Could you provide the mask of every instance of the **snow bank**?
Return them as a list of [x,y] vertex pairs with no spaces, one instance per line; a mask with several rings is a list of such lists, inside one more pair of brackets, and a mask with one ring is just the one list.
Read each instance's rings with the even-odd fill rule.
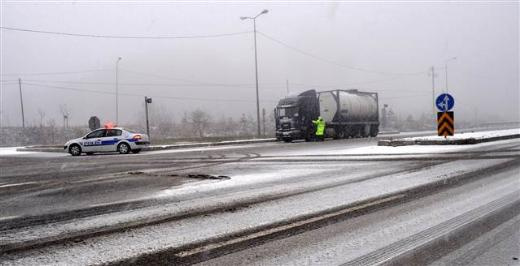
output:
[[24,147],[0,147],[0,156],[18,155],[29,154],[36,153],[34,152],[18,151],[16,150]]
[[405,141],[433,141],[454,140],[475,139],[482,139],[512,135],[516,135],[520,134],[520,128],[516,128],[518,129],[499,130],[487,131],[463,133],[457,133],[453,136],[447,136],[446,138],[441,136],[433,136],[411,137],[399,139]]

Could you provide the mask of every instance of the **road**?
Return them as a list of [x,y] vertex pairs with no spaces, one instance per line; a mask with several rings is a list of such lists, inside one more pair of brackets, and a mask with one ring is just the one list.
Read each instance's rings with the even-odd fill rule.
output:
[[[210,265],[255,264],[263,265],[298,264],[326,265],[376,263],[377,255],[389,250],[395,255],[387,261],[419,263],[494,260],[513,265],[514,249],[496,248],[510,242],[499,229],[509,223],[509,228],[519,228],[517,205],[520,198],[519,168],[520,154],[520,140],[515,139],[474,145],[439,147],[376,147],[377,139],[351,139],[308,143],[264,143],[158,151],[127,155],[112,154],[75,157],[58,153],[31,153],[0,157],[0,197],[2,204],[0,211],[0,249],[5,254],[0,259],[0,264],[132,264],[201,263]],[[423,260],[411,259],[411,251],[422,251],[425,244],[434,245],[438,239],[446,239],[446,233],[458,242],[436,254],[426,254]],[[429,234],[431,238],[418,237],[432,228],[444,228],[444,235]],[[474,254],[475,247],[488,255],[461,260],[461,254]],[[489,233],[488,239],[496,239],[491,247],[474,242],[490,243],[475,236]],[[461,227],[476,231],[473,237],[461,237]],[[484,221],[496,225],[482,231],[477,222]]]

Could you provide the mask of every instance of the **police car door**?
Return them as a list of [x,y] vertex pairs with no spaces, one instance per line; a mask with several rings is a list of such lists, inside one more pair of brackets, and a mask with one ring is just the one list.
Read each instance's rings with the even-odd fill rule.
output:
[[88,134],[82,142],[83,150],[85,152],[96,152],[103,151],[102,146],[102,138],[105,137],[106,131],[105,129],[99,129]]
[[103,147],[104,151],[117,151],[117,145],[122,138],[122,130],[118,129],[107,129],[106,133],[106,137],[102,138]]

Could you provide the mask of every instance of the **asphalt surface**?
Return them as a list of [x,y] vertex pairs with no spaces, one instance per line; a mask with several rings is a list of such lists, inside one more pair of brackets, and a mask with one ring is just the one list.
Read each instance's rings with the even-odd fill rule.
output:
[[[0,264],[61,264],[94,264],[111,262],[114,257],[135,256],[144,249],[160,249],[173,243],[180,245],[205,238],[213,234],[217,236],[242,228],[249,228],[258,224],[326,208],[330,205],[386,191],[377,185],[390,181],[385,187],[410,186],[422,178],[434,180],[520,159],[520,141],[512,140],[420,153],[414,151],[394,154],[350,154],[348,150],[375,146],[379,138],[367,139],[331,140],[323,142],[267,143],[157,151],[126,155],[108,154],[76,157],[58,153],[29,153],[0,157],[0,244],[6,249],[14,239],[31,243],[39,238],[59,239],[64,234],[79,235],[70,232],[85,230],[94,226],[99,233],[112,226],[100,239],[85,240],[80,248],[71,248],[70,243],[51,242],[30,248],[43,248],[45,251],[13,251],[7,260],[0,259]],[[519,169],[514,167],[502,173],[487,173],[485,177],[500,176],[496,178],[482,178],[455,188],[356,218],[347,220],[315,230],[248,248],[241,247],[234,253],[217,258],[208,257],[207,264],[341,264],[400,239],[403,235],[386,228],[407,229],[409,236],[468,211],[507,193],[517,193]],[[196,228],[205,223],[214,224],[195,234],[182,236],[175,227]],[[375,236],[351,239],[354,228],[360,237],[369,230],[386,232]],[[111,243],[130,243],[124,253],[106,245],[107,241]],[[118,234],[119,229],[129,225],[130,235],[103,236],[107,234]],[[490,247],[488,257],[478,259],[484,261],[499,253]],[[177,218],[170,217],[172,209],[180,214]],[[348,243],[351,253],[345,252],[343,243]],[[293,211],[275,210],[285,205]],[[141,243],[132,246],[127,237]],[[340,238],[340,228],[349,240]],[[104,250],[104,256],[100,256],[96,249]],[[155,242],[150,247],[140,242]],[[240,219],[245,216],[251,216],[247,222]],[[350,197],[338,197],[342,192]],[[138,241],[140,235],[148,236]],[[505,249],[495,245],[500,251]]]
[[[456,217],[463,216],[469,211],[512,193],[520,197],[520,181],[514,173],[518,173],[520,167],[512,171],[450,189],[443,192],[379,211],[285,238],[269,242],[261,245],[203,262],[202,265],[349,265],[375,265],[377,256],[384,252],[391,253],[392,249],[382,249],[393,245],[400,240],[408,243],[412,237],[427,229]],[[494,263],[478,265],[499,265],[499,261],[492,258],[477,258],[473,260],[489,261]],[[451,265],[451,261],[446,258],[444,265]],[[473,234],[479,235],[483,232],[473,232]],[[421,264],[412,262],[405,265]],[[511,248],[505,251],[511,253]]]
[[[4,206],[0,210],[0,219],[37,215],[79,209],[99,205],[140,200],[144,198],[152,198],[164,193],[170,188],[188,183],[215,182],[211,177],[197,176],[191,178],[187,175],[220,175],[234,177],[248,172],[258,174],[272,170],[281,170],[289,173],[291,168],[301,169],[300,164],[259,163],[251,166],[250,160],[264,156],[306,153],[318,153],[323,150],[333,150],[338,148],[375,145],[376,139],[354,139],[342,141],[328,141],[321,143],[270,143],[160,151],[126,155],[114,154],[101,154],[89,156],[73,157],[67,154],[55,153],[33,153],[16,156],[8,156],[0,157],[0,198]],[[139,174],[144,170],[160,171],[158,174]],[[326,169],[322,174],[316,174],[324,177],[329,176]],[[417,163],[404,163],[413,167]],[[378,168],[386,168],[379,165],[373,164]],[[316,175],[305,175],[310,178]],[[313,168],[311,164],[305,168]]]

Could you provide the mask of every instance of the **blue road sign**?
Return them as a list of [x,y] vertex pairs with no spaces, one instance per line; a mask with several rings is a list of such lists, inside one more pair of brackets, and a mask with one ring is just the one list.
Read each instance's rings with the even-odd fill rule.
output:
[[455,102],[454,98],[449,94],[447,93],[443,93],[436,98],[436,105],[439,111],[444,112],[450,111],[454,106]]

